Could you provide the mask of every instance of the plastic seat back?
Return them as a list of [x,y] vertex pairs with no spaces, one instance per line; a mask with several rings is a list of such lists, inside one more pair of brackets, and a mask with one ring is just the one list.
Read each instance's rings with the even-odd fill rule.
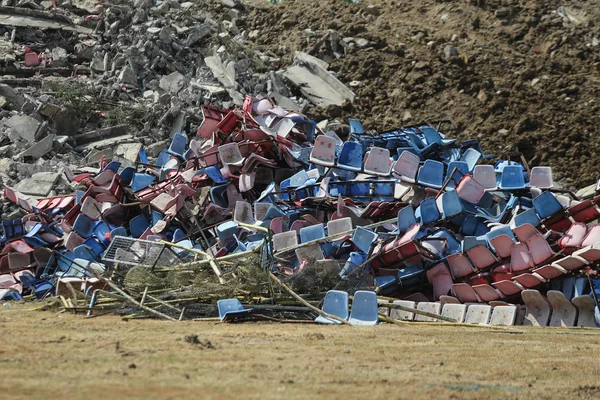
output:
[[583,241],[586,236],[587,232],[587,225],[583,223],[576,223],[578,222],[572,224],[569,228],[559,240],[558,244],[560,248],[565,249],[571,247],[581,247]]
[[360,121],[356,119],[353,119],[349,118],[348,121],[350,130],[350,134],[360,135],[364,134],[364,130],[362,125]]
[[442,214],[444,219],[448,219],[459,215],[463,213],[464,211],[461,201],[456,191],[445,192],[441,197],[442,209]]
[[167,153],[183,158],[183,154],[185,153],[187,144],[187,137],[177,132],[173,137],[169,148]]
[[392,172],[393,175],[407,182],[414,183],[419,167],[420,158],[412,152],[407,151],[403,151],[394,165]]
[[487,247],[483,246],[477,246],[467,251],[467,253],[473,264],[477,269],[483,269],[488,267],[498,261]]
[[461,246],[461,251],[464,253],[473,248],[480,245],[485,246],[486,242],[485,238],[481,238],[476,236],[465,236],[462,241]]
[[136,171],[136,169],[132,167],[125,167],[119,174],[120,177],[122,182],[126,185],[130,185],[132,181],[134,175]]
[[[453,161],[448,164],[447,174],[446,175],[445,182],[448,182],[446,188],[451,190],[455,188],[461,180],[463,176],[469,174],[469,167],[467,163],[463,161]],[[455,169],[457,170],[454,175],[450,176]]]
[[325,237],[325,229],[323,224],[314,225],[305,227],[300,229],[300,235],[301,243],[309,242],[310,241],[320,239]]
[[352,219],[349,217],[342,218],[328,221],[327,226],[327,231],[329,236],[335,235],[340,233],[347,232],[352,230]]
[[372,245],[378,237],[377,233],[359,226],[358,226],[355,231],[352,237],[352,241],[359,250],[366,254],[369,254],[370,249]]
[[533,208],[531,208],[515,216],[513,222],[514,226],[518,227],[524,224],[529,224],[534,227],[538,227],[541,222],[538,216]]
[[482,153],[477,150],[472,148],[468,148],[463,154],[461,157],[461,161],[463,161],[467,163],[469,173],[474,171],[478,162],[482,157]]
[[343,144],[339,157],[337,165],[340,168],[358,172],[362,170],[363,148],[361,144],[357,142],[348,141]]
[[96,223],[97,222],[89,218],[85,214],[80,214],[75,221],[73,226],[73,230],[81,236],[85,238],[89,237],[93,234],[93,230]]
[[139,215],[130,220],[130,229],[131,233],[134,238],[139,238],[149,226],[148,222],[145,216],[143,215]]
[[440,262],[427,271],[426,275],[429,282],[433,288],[433,294],[435,299],[438,300],[441,296],[449,294],[451,290],[453,282],[452,277],[449,270],[447,266],[444,262]]
[[328,166],[332,166],[335,164],[336,148],[335,139],[331,137],[323,135],[319,135],[316,140],[312,151],[310,155],[310,162],[319,165]]
[[526,187],[522,166],[518,165],[509,165],[504,167],[501,177],[500,184],[500,189],[507,190],[515,190],[522,189]]
[[349,322],[355,325],[376,325],[378,320],[378,306],[376,293],[371,291],[356,291],[352,303],[352,307]]
[[501,259],[510,257],[511,253],[511,248],[515,243],[513,239],[508,236],[504,234],[500,234],[500,235],[493,237],[489,240],[489,244],[496,253]]
[[457,193],[460,198],[472,204],[478,204],[482,198],[485,194],[485,188],[470,175],[464,175],[456,188]]
[[[327,313],[333,315],[342,319],[347,320],[349,316],[349,311],[348,302],[349,298],[348,293],[343,291],[333,290],[329,290],[326,295],[324,301],[323,305],[322,310]],[[322,316],[318,316],[315,322],[330,324],[339,324],[340,322]]]
[[551,257],[555,254],[546,240],[543,235],[537,234],[530,237],[526,242],[530,254],[533,261],[534,265],[539,265]]
[[435,198],[425,198],[421,203],[415,212],[415,216],[422,225],[426,225],[433,222],[437,221],[441,218],[436,202]]
[[152,184],[157,178],[154,176],[143,173],[135,173],[132,180],[131,185],[132,191],[135,192],[141,191],[141,190],[146,188]]
[[581,244],[581,247],[584,247],[591,246],[597,242],[600,241],[600,225],[596,224],[593,224],[589,229],[586,235]]
[[275,234],[272,236],[273,246],[273,250],[276,251],[295,246],[298,244],[297,232],[294,229],[289,231]]
[[409,205],[401,209],[398,213],[398,228],[399,234],[403,234],[408,230],[410,226],[417,224],[417,220],[415,216],[415,213],[412,206]]
[[465,283],[458,283],[452,285],[452,291],[455,297],[457,297],[460,301],[464,303],[471,302],[480,302],[479,298],[471,286]]
[[491,165],[476,165],[473,171],[473,178],[484,187],[485,190],[495,190],[497,187],[496,173],[494,167]]
[[448,256],[446,260],[453,278],[455,279],[459,279],[472,274],[476,272],[476,270],[473,266],[469,260],[464,254],[460,253],[456,253]]
[[530,180],[530,186],[534,188],[544,189],[548,189],[553,187],[553,178],[552,171],[551,167],[534,167],[531,169]]
[[102,169],[103,173],[105,171],[109,171],[109,170],[116,174],[118,171],[121,165],[121,163],[117,161],[111,161]]
[[223,321],[228,315],[245,314],[250,312],[252,310],[245,310],[239,299],[226,299],[222,300],[218,300],[217,304],[219,313],[220,320]]
[[112,241],[115,237],[120,236],[127,237],[128,235],[126,229],[123,227],[117,227],[111,231],[111,239]]
[[563,210],[563,207],[553,194],[548,191],[546,191],[541,194],[532,200],[533,206],[536,212],[542,220],[547,218]]
[[366,158],[364,168],[364,172],[368,174],[375,175],[389,175],[390,171],[390,155],[389,150],[377,147],[373,147],[369,152]]
[[528,247],[525,243],[517,243],[512,247],[511,252],[511,261],[510,265],[513,272],[517,272],[526,270],[534,266]]
[[248,224],[253,226],[256,222],[254,218],[252,206],[250,203],[243,201],[236,201],[234,212],[234,217],[233,219],[235,222]]
[[438,189],[442,188],[444,176],[444,166],[441,162],[433,160],[428,159],[419,170],[417,178],[417,182],[421,185]]

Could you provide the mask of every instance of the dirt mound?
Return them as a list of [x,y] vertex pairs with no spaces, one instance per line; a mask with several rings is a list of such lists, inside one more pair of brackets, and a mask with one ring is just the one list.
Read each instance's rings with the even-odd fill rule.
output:
[[248,29],[261,32],[255,38],[256,47],[280,56],[282,68],[292,62],[294,50],[309,52],[324,59],[331,58],[332,50],[328,41],[321,46],[314,46],[328,30],[334,30],[348,45],[343,48],[344,56],[331,59],[329,68],[358,95],[352,105],[309,110],[312,118],[353,117],[361,119],[366,129],[384,130],[425,121],[449,120],[442,130],[461,139],[478,138],[487,152],[499,155],[512,151],[521,151],[532,165],[549,165],[554,167],[555,179],[562,179],[565,186],[576,187],[592,183],[600,177],[598,126],[600,122],[600,104],[597,97],[600,89],[600,29],[595,23],[600,17],[599,2],[519,1],[464,1],[428,2],[377,0],[350,3],[339,0],[286,0],[282,3],[272,4],[262,0],[245,1],[252,12],[244,21]]

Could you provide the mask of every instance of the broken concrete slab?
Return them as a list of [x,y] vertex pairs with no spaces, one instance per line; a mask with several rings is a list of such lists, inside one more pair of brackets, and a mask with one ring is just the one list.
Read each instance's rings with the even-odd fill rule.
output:
[[127,132],[127,125],[122,124],[100,129],[84,133],[76,136],[75,141],[76,145],[82,145],[93,142],[108,139],[119,136],[124,136]]
[[218,54],[213,56],[207,57],[204,60],[206,64],[210,69],[214,77],[227,89],[235,89],[236,83],[235,63],[231,62],[224,64]]
[[142,145],[141,143],[126,143],[122,144],[119,144],[115,150],[114,149],[114,154],[132,162],[136,162],[138,158]]
[[40,122],[34,118],[26,115],[15,115],[4,122],[4,125],[10,129],[9,137],[12,141],[19,140],[23,140],[29,143],[35,142],[36,134],[40,125]]
[[72,112],[67,109],[54,104],[47,103],[38,108],[38,113],[49,118],[54,122],[57,134],[61,135],[70,136],[77,134],[80,125],[80,121]]
[[46,154],[53,150],[53,142],[56,135],[47,135],[47,136],[33,145],[23,152],[18,155],[18,157],[25,158],[31,158],[35,159],[43,157]]
[[37,10],[32,10],[24,8],[14,7],[0,7],[0,26],[7,26],[42,29],[52,29],[72,31],[75,30],[79,33],[86,34],[94,33],[92,29],[73,24],[72,20],[65,15]]
[[159,85],[160,88],[167,92],[172,94],[176,94],[183,89],[186,83],[186,79],[184,75],[179,72],[174,72],[170,74],[161,78]]
[[115,146],[115,145],[123,143],[135,143],[136,141],[135,137],[130,134],[125,134],[125,135],[114,137],[98,140],[80,145],[76,146],[75,150],[79,152],[83,152],[92,150],[96,149],[97,150]]
[[88,165],[93,164],[97,164],[103,158],[106,160],[110,160],[114,157],[114,153],[112,149],[110,148],[107,149],[95,151],[90,152],[88,156],[87,157],[86,162]]
[[7,99],[9,103],[13,104],[14,108],[18,110],[24,105],[25,101],[25,97],[13,89],[13,88],[6,84],[0,84],[0,95]]
[[207,24],[201,24],[191,30],[187,37],[185,44],[189,47],[194,45],[198,42],[205,37],[210,35],[212,31],[210,26]]
[[320,59],[309,54],[304,52],[296,51],[294,54],[294,61],[299,64],[307,63],[310,64],[314,65],[315,64],[320,66],[324,69],[327,69],[329,65],[328,63]]
[[128,65],[126,65],[121,71],[118,77],[118,82],[122,84],[127,84],[135,86],[137,85],[137,78],[132,68]]
[[317,106],[326,107],[330,105],[336,105],[340,106],[347,101],[354,102],[355,94],[327,70],[323,69],[320,65],[306,62],[303,66],[296,65],[289,68],[283,72],[283,76],[300,88],[302,94]]
[[55,185],[60,176],[60,173],[52,172],[41,172],[33,175],[29,178],[21,181],[15,185],[14,189],[25,194],[36,196],[47,196]]

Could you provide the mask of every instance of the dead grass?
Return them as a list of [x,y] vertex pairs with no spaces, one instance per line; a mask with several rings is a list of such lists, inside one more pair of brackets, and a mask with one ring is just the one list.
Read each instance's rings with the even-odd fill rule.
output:
[[0,394],[9,399],[58,398],[81,399],[105,398],[152,399],[164,398],[227,399],[385,398],[389,399],[442,398],[480,399],[497,398],[596,398],[600,396],[599,367],[596,359],[600,353],[600,329],[527,329],[520,327],[501,329],[414,324],[404,326],[386,325],[367,327],[326,326],[265,323],[250,323],[238,325],[201,322],[172,323],[152,320],[125,321],[112,315],[87,320],[83,316],[26,310],[31,305],[13,305],[0,310]]

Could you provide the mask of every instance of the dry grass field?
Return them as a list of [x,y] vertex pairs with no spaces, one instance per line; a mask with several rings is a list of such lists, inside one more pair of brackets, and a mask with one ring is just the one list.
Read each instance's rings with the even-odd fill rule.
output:
[[600,329],[537,329],[518,327],[499,329],[476,327],[415,324],[361,327],[265,323],[225,324],[209,322],[188,322],[176,323],[153,320],[124,320],[116,316],[103,316],[89,320],[82,316],[29,310],[30,304],[5,306],[0,312],[0,391],[5,399],[122,399],[266,399],[349,398],[414,399],[457,398],[464,399],[523,398],[531,399],[600,398],[598,357],[600,350]]

